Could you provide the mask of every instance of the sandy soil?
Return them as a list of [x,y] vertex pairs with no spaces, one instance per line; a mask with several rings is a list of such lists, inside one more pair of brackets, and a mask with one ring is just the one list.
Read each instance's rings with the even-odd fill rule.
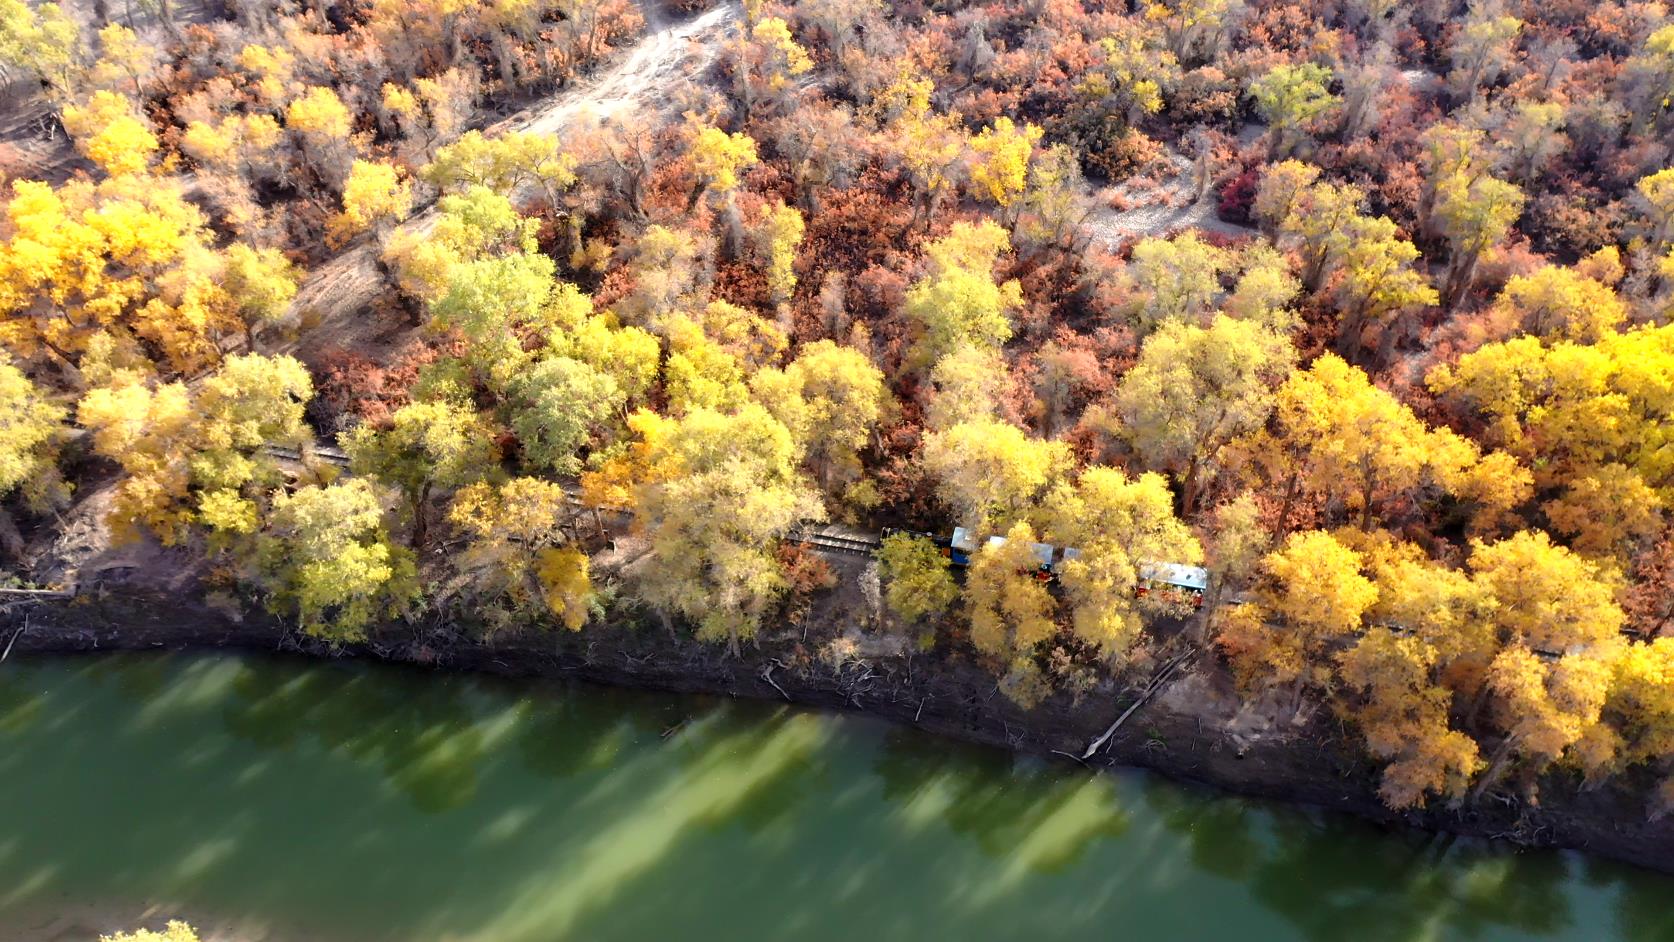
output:
[[[711,64],[721,48],[718,41],[736,17],[737,8],[726,3],[687,21],[654,27],[614,63],[581,84],[497,122],[485,132],[491,134],[514,130],[558,135],[562,139],[564,130],[596,123],[631,111],[666,108],[676,85],[696,79]],[[349,348],[376,358],[378,351],[392,348],[412,327],[399,319],[381,318],[368,314],[378,297],[389,290],[372,245],[362,242],[310,271],[292,305],[292,318],[314,325],[299,339],[276,352],[290,352],[310,362],[325,350]],[[402,226],[418,233],[428,232],[437,219],[434,210],[424,210]]]
[[[1216,196],[1210,189],[1198,197],[1195,192],[1194,161],[1171,148],[1167,156],[1174,172],[1170,179],[1141,195],[1130,182],[1099,189],[1092,194],[1097,206],[1085,222],[1091,233],[1091,243],[1116,252],[1130,242],[1149,237],[1165,237],[1192,229],[1233,237],[1255,234],[1255,229],[1223,221],[1216,215]],[[1110,206],[1113,198],[1140,203],[1124,211],[1117,211]]]

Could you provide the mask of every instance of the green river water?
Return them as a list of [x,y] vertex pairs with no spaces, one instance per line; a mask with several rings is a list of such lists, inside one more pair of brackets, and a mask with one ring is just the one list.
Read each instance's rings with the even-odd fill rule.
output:
[[546,940],[1167,940],[1674,939],[1674,879],[1568,853],[1513,854],[1503,847],[1386,831],[1350,819],[1219,795],[1141,775],[1109,775],[963,746],[876,722],[759,704],[412,672],[356,664],[132,654],[68,659],[11,659],[0,671],[0,940],[73,939],[142,914],[184,914],[204,926],[262,940],[542,942]]

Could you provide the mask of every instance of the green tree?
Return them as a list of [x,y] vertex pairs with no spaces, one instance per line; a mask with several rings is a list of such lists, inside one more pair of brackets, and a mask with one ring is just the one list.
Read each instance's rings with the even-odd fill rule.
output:
[[1334,76],[1330,69],[1312,62],[1276,65],[1250,84],[1250,93],[1259,111],[1272,128],[1270,152],[1273,156],[1281,156],[1291,151],[1304,136],[1309,123],[1341,103],[1341,98],[1328,90]]
[[628,398],[612,376],[577,360],[557,355],[537,362],[518,381],[511,406],[511,426],[518,436],[527,462],[562,476],[573,476],[581,471],[581,450],[593,441],[596,431],[605,427],[623,406]]
[[293,614],[304,632],[336,642],[353,642],[364,638],[366,629],[379,619],[400,616],[418,597],[417,572],[412,552],[390,543],[383,524],[383,512],[370,482],[360,478],[326,486],[309,485],[291,493],[279,492],[257,544],[257,561],[275,611]]
[[1422,272],[1412,266],[1421,255],[1411,242],[1399,236],[1396,225],[1386,217],[1359,216],[1354,220],[1340,256],[1342,276],[1339,292],[1344,318],[1339,330],[1339,350],[1347,354],[1360,348],[1364,331],[1368,324],[1381,322],[1410,308],[1435,305],[1440,297]]
[[879,573],[884,586],[884,598],[891,611],[898,617],[910,624],[940,617],[958,601],[960,594],[951,574],[949,561],[930,540],[904,533],[894,533],[884,538],[878,553]]
[[1520,188],[1487,175],[1471,176],[1460,174],[1444,180],[1438,185],[1434,220],[1448,241],[1451,252],[1444,282],[1443,300],[1450,309],[1458,303],[1474,282],[1478,263],[1484,254],[1504,241],[1523,210],[1526,198]]
[[1217,315],[1205,327],[1178,321],[1166,322],[1145,340],[1138,362],[1125,374],[1111,398],[1110,408],[1122,421],[1121,431],[1132,443],[1148,467],[1178,475],[1182,486],[1182,512],[1189,516],[1195,511],[1202,488],[1219,473],[1221,452],[1232,440],[1259,427],[1273,408],[1274,388],[1288,375],[1296,354],[1287,339],[1259,324]]
[[938,484],[938,493],[960,523],[982,535],[1005,529],[1028,514],[1036,498],[1067,473],[1073,463],[1069,447],[1062,442],[1031,439],[1018,427],[993,419],[980,419],[927,434],[922,453],[923,464]]
[[386,428],[364,422],[340,436],[340,444],[349,456],[353,473],[367,475],[402,492],[412,521],[411,546],[422,551],[428,540],[431,497],[436,490],[448,491],[484,478],[494,470],[499,459],[492,428],[470,405],[447,400],[414,402],[397,409]]
[[829,493],[835,493],[861,476],[860,453],[893,403],[881,372],[862,352],[822,339],[803,348],[796,359],[782,371],[766,367],[750,379],[757,398],[791,431],[804,451],[819,483]]
[[512,131],[490,138],[472,129],[449,145],[438,148],[432,160],[418,173],[423,180],[445,191],[458,191],[478,186],[509,197],[526,187],[538,190],[548,205],[556,205],[560,194],[576,184],[576,159],[563,151],[556,136],[518,131]]
[[1131,272],[1138,289],[1136,319],[1142,331],[1148,331],[1171,319],[1196,319],[1208,314],[1221,294],[1219,275],[1231,266],[1231,259],[1226,251],[1202,241],[1194,232],[1189,231],[1169,239],[1147,238],[1137,243],[1132,250]]
[[32,7],[23,0],[0,0],[0,64],[14,65],[33,73],[46,83],[58,101],[68,101],[77,85],[80,72],[80,29],[76,21],[57,4],[49,2]]
[[1449,82],[1455,93],[1473,102],[1478,99],[1482,85],[1496,79],[1503,68],[1512,61],[1515,55],[1517,39],[1524,23],[1516,17],[1499,13],[1498,3],[1472,2],[1467,19],[1455,33],[1448,53],[1454,67],[1449,75]]

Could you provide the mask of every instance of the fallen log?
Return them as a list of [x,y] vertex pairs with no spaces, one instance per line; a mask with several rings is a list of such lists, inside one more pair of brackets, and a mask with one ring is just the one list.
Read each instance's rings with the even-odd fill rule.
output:
[[1098,737],[1089,744],[1080,758],[1084,761],[1090,758],[1111,739],[1120,727],[1142,706],[1158,692],[1174,671],[1190,657],[1191,651],[1172,659],[1155,675],[1135,702],[1131,705]]

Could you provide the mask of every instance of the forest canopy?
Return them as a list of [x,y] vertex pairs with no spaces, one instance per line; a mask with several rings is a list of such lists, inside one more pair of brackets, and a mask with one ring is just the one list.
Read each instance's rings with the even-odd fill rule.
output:
[[[67,513],[97,514],[110,539],[177,547],[211,564],[206,588],[336,644],[450,620],[478,631],[593,630],[644,618],[738,653],[773,640],[845,580],[878,579],[862,628],[979,665],[1018,704],[1096,696],[1188,649],[1242,701],[1279,716],[1322,705],[1379,768],[1381,796],[1393,808],[1535,790],[1553,778],[1642,788],[1653,812],[1674,804],[1674,210],[1674,19],[1660,2],[1205,0],[895,3],[848,0],[697,2],[351,0],[116,8],[0,0],[0,71],[8,108],[36,109],[47,135],[0,140],[0,555],[18,574]],[[787,538],[823,520],[889,534],[863,577]],[[639,75],[623,50],[677,31],[694,47]],[[1206,572],[1202,595],[1150,590],[1160,563]],[[942,545],[956,525],[973,536],[968,561]]]

